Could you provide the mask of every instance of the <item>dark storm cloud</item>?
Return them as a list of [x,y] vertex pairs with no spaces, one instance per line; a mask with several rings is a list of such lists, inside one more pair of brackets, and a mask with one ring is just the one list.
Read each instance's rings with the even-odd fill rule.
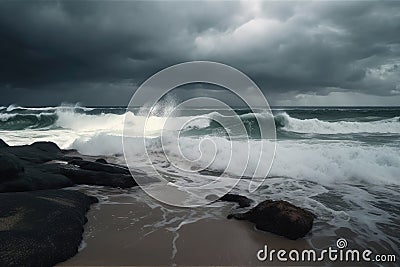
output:
[[[136,1],[114,2],[91,1],[27,2],[0,2],[0,96],[3,103],[35,99],[34,104],[68,101],[81,101],[92,104],[106,104],[113,97],[113,103],[125,104],[134,88],[152,74],[172,64],[193,60],[211,60],[229,64],[245,72],[269,95],[294,97],[299,94],[327,94],[333,91],[361,92],[365,94],[387,96],[400,94],[400,2],[224,2],[140,2]],[[26,100],[19,100],[24,95]]]
[[260,9],[261,16],[245,23],[231,32],[212,34],[200,38],[199,43],[207,52],[222,60],[226,59],[233,64],[243,65],[239,62],[245,62],[244,69],[257,81],[264,87],[281,91],[289,90],[327,92],[333,88],[359,90],[367,93],[384,95],[396,92],[399,86],[398,75],[400,71],[396,68],[400,58],[400,11],[398,3],[383,4],[374,2],[370,3],[351,2],[309,3],[302,2],[296,5],[291,5],[282,17],[277,14],[283,8],[281,3],[275,3],[264,2],[264,6]]

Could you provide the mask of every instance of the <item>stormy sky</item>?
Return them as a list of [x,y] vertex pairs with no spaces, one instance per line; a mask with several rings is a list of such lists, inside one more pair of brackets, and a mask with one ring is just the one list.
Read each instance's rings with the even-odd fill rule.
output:
[[[258,84],[272,105],[400,105],[400,1],[378,1],[268,2],[248,1],[199,2],[135,1],[110,2],[104,1],[55,1],[51,2],[21,1],[2,1],[0,7],[0,105],[18,104],[23,105],[57,105],[63,102],[75,103],[80,102],[86,105],[126,105],[137,87],[156,72],[174,64],[195,60],[209,60],[228,64],[244,72]],[[215,91],[193,87],[184,91],[188,95],[208,95]]]

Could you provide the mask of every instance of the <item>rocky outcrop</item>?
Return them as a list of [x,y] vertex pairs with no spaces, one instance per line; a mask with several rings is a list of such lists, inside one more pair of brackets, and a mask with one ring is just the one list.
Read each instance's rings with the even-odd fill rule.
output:
[[32,148],[35,148],[42,151],[49,153],[52,153],[57,154],[62,152],[62,151],[55,143],[51,142],[36,142],[29,146]]
[[4,178],[5,177],[0,178],[0,193],[5,192],[18,192],[38,190],[49,189],[57,189],[72,186],[74,183],[69,179],[63,175],[59,174],[55,174],[46,172],[42,172],[40,169],[30,168],[26,168],[25,172],[21,174],[15,178],[10,179]]
[[13,154],[21,160],[34,164],[39,164],[47,162],[53,160],[63,160],[66,156],[62,152],[62,151],[56,144],[49,142],[37,142],[30,145],[16,146],[12,146],[0,147],[0,152],[6,153]]
[[143,172],[136,170],[129,171],[128,168],[120,165],[109,163],[103,160],[97,161],[91,161],[79,159],[70,160],[67,165],[59,165],[61,173],[77,184],[85,184],[126,188],[134,187],[138,185],[132,177],[132,175],[136,178],[140,178],[140,182],[157,182],[160,180],[148,176]]
[[75,159],[68,162],[71,165],[75,165],[82,169],[87,170],[101,172],[105,172],[109,173],[118,174],[130,175],[129,169],[120,165],[110,164],[106,162],[92,161],[83,160]]
[[103,186],[107,186],[123,188],[128,188],[132,187],[137,186],[137,184],[130,174],[122,174],[118,172],[110,172],[102,170],[89,170],[78,166],[73,164],[69,164],[65,165],[60,165],[60,169],[61,173],[67,177],[76,184],[83,184]]
[[241,220],[248,220],[256,224],[256,228],[265,231],[271,232],[294,240],[303,237],[312,229],[313,221],[316,216],[312,213],[304,209],[295,206],[285,201],[277,201],[267,200],[258,204],[258,205],[247,212],[244,213],[230,214],[227,219],[234,218]]
[[[115,164],[108,163],[103,159],[96,161],[82,159],[75,151],[69,151],[61,150],[56,144],[49,142],[36,142],[31,145],[17,146],[9,146],[0,139],[0,266],[52,266],[71,257],[77,253],[82,238],[83,226],[86,221],[85,214],[91,204],[98,200],[77,191],[60,190],[60,188],[69,187],[75,184],[100,185],[125,188],[137,185],[128,168]],[[139,171],[132,171],[132,173],[146,178],[146,174]]]
[[[85,160],[75,154],[71,155],[72,151],[62,151],[56,144],[49,142],[36,142],[31,145],[17,146],[9,146],[0,139],[0,192],[14,192],[62,188],[71,186],[75,184],[81,184],[107,186],[125,188],[133,187],[137,185],[128,168],[115,164],[108,163],[103,158],[95,161]],[[154,182],[159,180],[145,176],[146,174],[138,170],[131,173],[143,180]]]
[[77,253],[82,239],[83,227],[87,220],[85,214],[91,204],[97,202],[96,198],[87,196],[77,191],[59,190],[44,190],[42,191],[11,193],[4,193],[0,194],[0,266],[52,266],[57,263],[64,261]]
[[37,190],[44,189],[54,189],[66,187],[73,185],[73,183],[66,177],[60,174],[58,170],[52,169],[48,166],[36,164],[19,158],[15,155],[10,153],[0,151],[0,192],[16,192]]
[[15,155],[7,153],[4,153],[0,154],[0,178],[6,179],[10,179],[14,178],[18,176],[22,173],[24,172],[24,168],[21,163],[21,162]]

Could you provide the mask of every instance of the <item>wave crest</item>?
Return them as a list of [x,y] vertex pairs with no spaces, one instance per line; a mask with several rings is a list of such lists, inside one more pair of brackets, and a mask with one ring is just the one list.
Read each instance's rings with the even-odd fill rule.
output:
[[286,113],[282,113],[275,116],[275,124],[282,130],[299,133],[322,134],[339,134],[362,133],[400,133],[400,117],[395,117],[393,118],[367,122],[349,121],[336,121],[332,122],[328,121],[323,121],[316,118],[310,119],[301,119],[293,118]]

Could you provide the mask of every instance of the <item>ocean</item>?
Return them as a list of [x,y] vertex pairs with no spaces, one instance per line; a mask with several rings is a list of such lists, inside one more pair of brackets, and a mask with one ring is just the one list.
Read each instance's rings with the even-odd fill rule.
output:
[[[249,179],[242,179],[233,191],[259,201],[266,199],[282,199],[312,211],[318,216],[311,235],[307,237],[312,246],[322,246],[320,240],[327,240],[333,244],[338,237],[345,236],[351,245],[363,248],[372,248],[381,253],[393,253],[400,255],[400,107],[272,107],[276,130],[276,148],[274,160],[267,178],[254,193],[247,192]],[[251,155],[245,169],[237,167],[243,159],[243,150],[271,141],[262,139],[257,124],[266,115],[263,110],[253,111],[243,108],[236,108],[235,112],[246,129],[246,134],[237,130],[236,122],[224,111],[211,108],[194,108],[181,110],[175,114],[168,129],[163,129],[164,123],[163,111],[172,107],[160,107],[161,112],[149,118],[150,124],[145,133],[137,131],[138,143],[144,136],[148,142],[147,150],[155,160],[149,165],[142,147],[132,139],[132,147],[137,158],[134,167],[150,173],[150,167],[167,174],[175,181],[184,180],[195,185],[202,180],[210,179],[210,173],[193,177],[179,172],[169,161],[179,162],[182,153],[196,160],[194,165],[185,167],[203,169],[216,173],[227,171],[224,178],[256,176],[257,161],[263,162],[256,153]],[[77,105],[64,105],[57,107],[23,107],[12,105],[7,107],[0,107],[0,138],[11,145],[22,145],[40,141],[52,141],[65,149],[75,149],[84,155],[111,157],[117,162],[124,164],[122,141],[123,124],[125,116],[130,116],[131,120],[139,125],[144,121],[144,108],[139,107],[128,114],[125,107],[84,107]],[[160,131],[180,132],[179,147],[174,142],[160,142]],[[196,216],[205,216],[203,211],[202,215],[191,214],[191,218],[182,216],[182,220],[193,222]],[[106,195],[107,189],[97,187],[96,191]],[[225,128],[215,122],[216,118],[225,122]],[[161,154],[161,145],[168,153],[168,158]],[[235,145],[231,146],[227,140],[228,134]],[[233,167],[227,168],[227,163],[233,161]],[[206,155],[214,156],[211,161]]]

